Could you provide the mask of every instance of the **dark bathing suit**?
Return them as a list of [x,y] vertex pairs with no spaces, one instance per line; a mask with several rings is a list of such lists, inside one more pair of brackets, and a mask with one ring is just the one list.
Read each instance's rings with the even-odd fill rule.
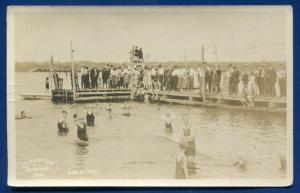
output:
[[[195,140],[192,140],[188,142],[188,146],[185,152],[186,156],[195,156],[196,154],[196,147]],[[191,135],[191,131],[190,131],[191,129],[189,125],[188,127],[183,130],[185,138],[186,137],[192,136]]]
[[66,127],[64,126],[66,126],[65,121],[61,121],[63,122],[59,122],[57,123],[58,131],[59,134],[64,134],[68,133],[69,129]]
[[81,127],[78,123],[77,126],[77,135],[78,139],[80,139],[82,141],[88,141],[88,137],[86,131],[86,125],[87,124],[83,123],[83,127]]
[[168,133],[172,133],[172,123],[171,122],[169,123],[165,122],[165,131]]
[[90,115],[88,112],[86,116],[87,126],[94,126],[94,122],[95,118],[94,114],[92,112]]

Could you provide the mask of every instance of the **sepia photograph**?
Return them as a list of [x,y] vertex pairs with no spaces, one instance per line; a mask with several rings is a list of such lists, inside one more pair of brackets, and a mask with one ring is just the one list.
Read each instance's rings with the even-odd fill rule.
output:
[[8,185],[13,186],[102,186],[113,187],[139,186],[170,187],[181,186],[202,187],[269,186],[278,187],[291,185],[293,180],[293,11],[291,6],[10,6],[7,11],[7,116],[8,150]]

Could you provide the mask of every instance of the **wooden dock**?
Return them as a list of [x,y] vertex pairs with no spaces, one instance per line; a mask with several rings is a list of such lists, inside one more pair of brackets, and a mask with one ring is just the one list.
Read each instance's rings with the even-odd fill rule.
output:
[[[204,101],[202,94],[195,92],[187,92],[165,91],[158,91],[159,99],[160,102],[179,104],[195,106],[214,107],[241,109],[259,111],[286,112],[287,102],[285,97],[256,97],[255,102],[255,107],[250,108],[243,106],[242,102],[243,98],[239,96],[228,95],[220,94],[206,94]],[[75,92],[75,100],[73,99],[73,90],[53,90],[51,98],[53,102],[90,102],[97,101],[101,102],[112,101],[131,100],[131,89],[100,89],[98,90],[81,90]],[[147,94],[151,95],[153,94],[150,90]]]
[[229,95],[219,94],[206,94],[204,103],[203,97],[200,93],[198,94],[194,92],[185,92],[163,91],[158,92],[160,102],[163,102],[179,104],[196,106],[215,107],[241,109],[257,111],[267,111],[278,112],[283,113],[281,112],[286,112],[287,105],[287,101],[286,97],[259,97],[261,96],[256,97],[254,104],[255,107],[250,108],[243,106],[242,100],[244,99],[240,96]]
[[128,100],[130,99],[131,91],[128,89],[100,89],[98,90],[84,90],[76,91],[75,94],[75,99],[73,96],[73,91],[71,90],[53,90],[52,92],[52,96],[51,98],[53,102],[67,102],[94,101],[102,101],[113,100],[111,101],[118,100]]

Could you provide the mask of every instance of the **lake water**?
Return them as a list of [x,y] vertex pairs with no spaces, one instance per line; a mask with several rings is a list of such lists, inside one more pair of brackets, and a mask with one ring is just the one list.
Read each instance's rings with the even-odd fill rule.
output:
[[[197,168],[190,178],[202,179],[217,178],[284,178],[286,173],[280,169],[279,156],[286,156],[286,116],[282,114],[223,109],[197,107],[169,104],[149,104],[130,102],[131,110],[131,117],[121,117],[121,108],[124,103],[112,103],[113,119],[109,120],[100,112],[96,115],[95,128],[87,128],[90,139],[89,145],[84,147],[77,145],[74,141],[76,131],[71,130],[67,136],[57,136],[57,121],[62,110],[68,110],[70,122],[74,112],[84,114],[86,106],[92,106],[100,110],[106,103],[54,104],[49,100],[22,100],[18,95],[22,93],[37,93],[44,92],[44,81],[47,73],[16,73],[16,90],[17,94],[16,113],[25,110],[29,116],[38,117],[32,119],[16,120],[16,139],[17,179],[137,179],[173,179],[175,170],[175,156],[178,146],[176,141],[182,132],[181,114],[188,113],[193,127],[196,133],[197,154],[196,158]],[[164,123],[161,117],[168,111],[172,111],[174,136],[167,136],[164,132]],[[240,159],[247,161],[248,165],[247,170],[240,170],[232,165]]]

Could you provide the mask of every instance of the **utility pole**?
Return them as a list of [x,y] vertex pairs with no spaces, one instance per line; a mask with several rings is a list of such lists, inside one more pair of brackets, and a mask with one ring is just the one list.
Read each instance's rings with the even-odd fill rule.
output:
[[73,50],[72,41],[70,43],[71,58],[72,70],[72,81],[73,97],[73,101],[75,102],[76,95],[76,91],[75,78],[74,62],[73,59],[73,52],[75,52],[75,50]]
[[184,52],[184,56],[185,66],[187,66],[187,50],[185,48]]
[[51,92],[53,89],[53,83],[52,82],[53,78],[53,74],[54,64],[53,57],[52,55],[50,60],[49,75],[49,84]]
[[[206,71],[206,67],[204,66],[205,70],[204,71],[204,75],[202,77],[202,81],[203,85],[202,89],[203,87],[203,103],[207,102],[206,101],[206,86],[205,77]],[[205,62],[205,56],[204,58],[205,50],[204,45],[201,45],[201,54],[202,64],[203,66]]]
[[202,61],[201,59],[202,63],[203,65],[205,61],[204,57],[204,54],[205,50],[204,45],[201,45],[201,57]]
[[218,56],[217,45],[215,45],[214,50],[215,48],[214,53],[215,57],[216,65],[218,64]]

